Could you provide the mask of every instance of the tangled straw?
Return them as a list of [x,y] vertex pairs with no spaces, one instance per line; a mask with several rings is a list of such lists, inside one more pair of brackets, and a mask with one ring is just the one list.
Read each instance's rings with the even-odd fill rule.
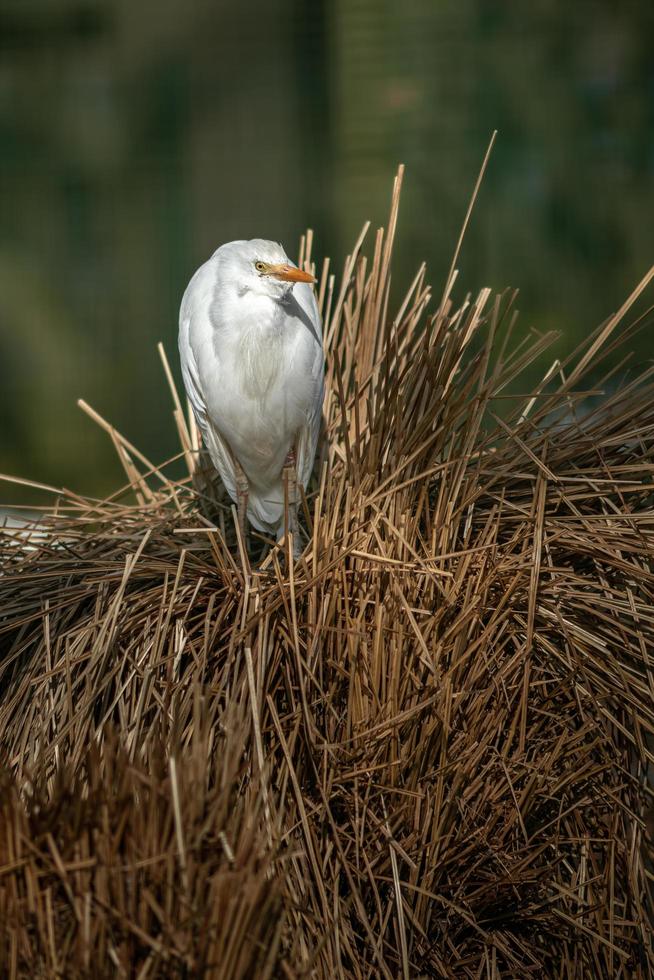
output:
[[[510,394],[515,381],[553,342],[550,333],[513,341],[514,296],[481,293],[453,301],[454,268],[435,314],[422,266],[396,312],[390,300],[390,272],[402,172],[395,182],[388,232],[378,231],[370,259],[363,254],[365,228],[337,284],[325,260],[318,285],[328,356],[325,447],[318,480],[303,502],[310,543],[295,566],[273,548],[265,572],[253,572],[234,540],[230,513],[215,502],[192,422],[187,419],[166,364],[187,477],[174,481],[168,465],[154,466],[102,418],[125,467],[128,485],[102,503],[62,492],[35,529],[4,530],[0,572],[0,740],[4,765],[0,788],[0,960],[5,977],[411,978],[416,977],[649,977],[652,971],[648,768],[652,760],[654,613],[654,389],[651,367],[627,382],[601,366],[647,322],[650,311],[630,314],[654,269],[619,310],[566,361],[555,361],[527,396]],[[300,262],[313,270],[311,234],[302,241]]]

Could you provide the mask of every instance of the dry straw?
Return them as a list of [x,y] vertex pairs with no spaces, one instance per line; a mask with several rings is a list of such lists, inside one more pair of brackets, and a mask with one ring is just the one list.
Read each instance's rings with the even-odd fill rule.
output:
[[[402,173],[396,179],[388,232],[379,231],[367,257],[361,235],[339,282],[323,263],[318,293],[324,316],[328,368],[325,451],[304,509],[311,542],[294,568],[273,550],[262,573],[252,572],[236,545],[230,511],[210,503],[210,472],[198,461],[196,432],[171,384],[187,479],[175,481],[87,407],[109,433],[127,474],[128,486],[102,503],[59,491],[37,534],[7,529],[2,536],[0,639],[0,974],[9,977],[413,978],[644,977],[652,976],[648,763],[652,762],[654,622],[654,390],[651,367],[622,382],[602,365],[647,322],[648,311],[631,312],[654,272],[570,359],[553,363],[528,396],[509,395],[516,378],[546,350],[553,336],[534,333],[513,342],[513,295],[453,298],[454,266],[435,314],[422,267],[397,309],[390,295],[390,268]],[[313,269],[311,235],[303,239],[301,261]]]

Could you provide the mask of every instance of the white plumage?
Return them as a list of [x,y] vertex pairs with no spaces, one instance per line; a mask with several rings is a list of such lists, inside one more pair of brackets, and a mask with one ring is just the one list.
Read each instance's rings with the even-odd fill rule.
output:
[[324,368],[320,317],[311,285],[313,277],[297,269],[277,243],[256,239],[223,244],[196,272],[185,291],[180,310],[179,345],[183,379],[203,440],[231,498],[239,503],[239,517],[244,523],[245,513],[255,528],[282,536],[284,528],[284,487],[282,470],[295,450],[298,481],[306,487],[314,460],[322,412]]

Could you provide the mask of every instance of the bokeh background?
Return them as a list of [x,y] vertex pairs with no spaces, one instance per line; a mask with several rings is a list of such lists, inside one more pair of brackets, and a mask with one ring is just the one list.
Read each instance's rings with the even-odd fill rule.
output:
[[[223,241],[256,235],[281,240],[293,256],[304,227],[315,228],[317,255],[331,254],[338,267],[365,218],[384,223],[396,163],[408,166],[393,276],[398,292],[424,258],[432,281],[441,285],[485,148],[494,128],[500,133],[462,257],[459,291],[519,286],[522,330],[560,328],[565,352],[617,307],[654,258],[654,3],[544,0],[252,0],[248,3],[181,0],[2,0],[0,7],[0,469],[98,496],[116,487],[120,476],[109,439],[75,407],[81,395],[154,460],[177,451],[169,398],[154,346],[160,338],[176,363],[177,312],[182,292],[194,269]],[[639,359],[650,358],[651,337],[645,332],[636,342]]]

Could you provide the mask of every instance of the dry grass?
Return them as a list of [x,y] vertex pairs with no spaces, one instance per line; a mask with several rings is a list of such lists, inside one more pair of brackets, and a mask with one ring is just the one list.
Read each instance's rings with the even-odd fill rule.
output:
[[[190,477],[175,483],[109,428],[131,486],[101,504],[61,492],[39,538],[5,532],[2,555],[0,743],[5,761],[0,788],[0,962],[7,977],[413,978],[418,977],[648,977],[652,970],[647,767],[652,760],[654,621],[654,388],[651,368],[627,382],[601,377],[603,359],[647,321],[630,310],[650,279],[565,363],[555,362],[529,396],[505,398],[508,385],[547,348],[553,337],[533,333],[519,345],[511,341],[513,297],[482,293],[455,304],[452,274],[435,313],[421,268],[398,312],[389,309],[390,264],[400,182],[396,182],[388,232],[377,234],[371,259],[354,250],[338,285],[323,266],[318,290],[326,321],[328,458],[305,509],[312,542],[293,569],[272,551],[266,575],[242,572],[229,512],[219,510],[213,526],[198,502],[208,487],[181,404],[174,409]],[[579,409],[589,389],[607,391],[582,419]]]

